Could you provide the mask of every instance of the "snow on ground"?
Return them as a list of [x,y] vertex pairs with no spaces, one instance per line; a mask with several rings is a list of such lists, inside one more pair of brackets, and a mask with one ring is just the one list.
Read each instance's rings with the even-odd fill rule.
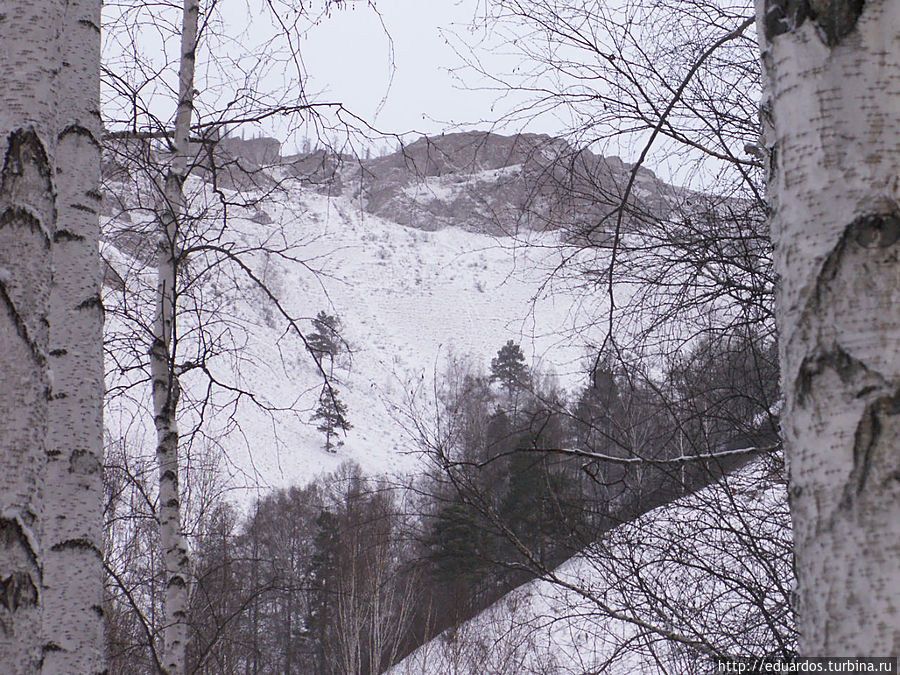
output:
[[[226,235],[234,245],[251,247],[256,242],[299,244],[291,251],[303,263],[274,256],[253,256],[255,272],[274,290],[289,313],[302,318],[301,328],[311,330],[311,319],[321,310],[340,316],[351,354],[338,360],[334,374],[352,426],[337,453],[324,452],[323,437],[310,420],[321,388],[320,374],[270,302],[251,283],[242,283],[240,293],[231,292],[224,277],[205,284],[204,293],[218,303],[227,318],[247,328],[239,374],[223,373],[276,407],[291,409],[273,416],[262,412],[247,399],[241,400],[233,417],[227,410],[206,421],[212,444],[220,443],[227,460],[223,463],[234,484],[277,486],[302,483],[353,458],[369,473],[417,471],[419,459],[414,445],[399,420],[411,397],[426,401],[434,389],[435,377],[450,354],[467,355],[485,370],[501,345],[511,339],[521,343],[524,351],[542,370],[555,372],[564,386],[580,385],[584,343],[559,337],[580,310],[572,295],[551,294],[541,285],[559,255],[554,234],[538,235],[547,247],[518,247],[513,240],[448,228],[433,232],[417,230],[368,214],[350,200],[293,187],[262,206],[272,222],[263,226],[250,218],[255,214],[232,209]],[[127,430],[139,445],[152,447],[146,400],[137,388],[131,391],[138,398],[109,407],[106,424],[115,435]],[[107,245],[107,258],[123,267],[136,264],[123,253]],[[203,379],[187,375],[184,387],[199,386]],[[131,278],[152,276],[152,267]],[[108,332],[118,330],[115,319],[108,322]]]
[[[782,636],[793,635],[787,600],[791,587],[791,539],[785,485],[773,477],[768,460],[758,460],[718,483],[642,516],[637,521],[620,526],[546,576],[517,588],[468,622],[445,631],[388,671],[388,675],[558,675],[710,672],[710,662],[700,650],[746,656],[759,655],[778,646],[768,629],[775,625]],[[699,649],[664,637],[663,633],[699,643]]]
[[451,202],[462,194],[467,194],[480,185],[512,180],[522,172],[524,166],[520,163],[493,169],[486,169],[478,171],[462,171],[440,176],[428,176],[403,188],[402,192],[408,199],[421,202],[436,201]]

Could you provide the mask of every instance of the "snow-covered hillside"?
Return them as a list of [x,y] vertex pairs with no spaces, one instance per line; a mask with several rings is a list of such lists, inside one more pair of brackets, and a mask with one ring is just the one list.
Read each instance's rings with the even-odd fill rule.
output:
[[[580,383],[586,336],[571,340],[561,337],[580,313],[577,297],[544,286],[548,273],[559,261],[556,232],[534,233],[533,242],[547,246],[521,247],[511,238],[481,234],[453,227],[427,232],[370,214],[349,196],[329,196],[291,181],[254,209],[229,208],[227,224],[215,241],[248,250],[264,242],[288,248],[291,256],[248,254],[256,274],[272,289],[284,309],[307,331],[319,310],[340,316],[350,353],[338,359],[334,377],[353,426],[336,454],[323,450],[323,437],[310,420],[321,388],[321,375],[271,301],[251,283],[240,280],[237,293],[231,280],[217,273],[199,281],[201,293],[246,335],[235,338],[238,352],[208,366],[280,412],[264,412],[248,398],[215,413],[205,410],[203,443],[223,452],[223,467],[235,484],[278,486],[301,483],[352,458],[370,473],[418,470],[416,448],[400,421],[411,398],[426,403],[433,394],[436,377],[450,354],[465,355],[485,369],[500,346],[510,339],[520,342],[535,366],[558,375],[564,387]],[[146,410],[147,387],[135,386],[108,407],[106,426],[114,438],[127,437],[130,444],[152,449],[152,425]],[[107,236],[105,256],[120,277],[147,290],[155,284],[153,258],[128,235]],[[207,183],[192,181],[193,203],[203,202],[215,223],[216,197]],[[182,378],[195,399],[202,399],[208,379],[197,372],[189,372]],[[114,287],[105,300],[108,307],[121,309],[130,301]],[[107,325],[110,337],[126,329],[113,310]],[[197,408],[182,424],[189,431],[202,413]],[[112,388],[133,376],[112,371]],[[127,232],[138,229],[140,215],[127,217]],[[149,241],[152,222],[143,223]],[[188,312],[181,325],[188,326],[193,319]],[[140,362],[139,347],[131,363]],[[105,229],[116,231],[115,219]]]
[[712,672],[709,654],[755,656],[794,648],[794,628],[788,601],[792,588],[790,527],[785,485],[772,473],[771,458],[756,461],[693,495],[656,509],[611,531],[585,551],[543,577],[519,587],[469,621],[448,630],[422,646],[389,671],[389,675],[579,675],[599,672],[617,675]]

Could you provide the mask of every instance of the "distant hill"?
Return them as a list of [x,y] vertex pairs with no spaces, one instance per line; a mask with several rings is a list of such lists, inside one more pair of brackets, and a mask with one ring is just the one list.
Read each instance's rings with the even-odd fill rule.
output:
[[[321,152],[282,158],[275,141],[235,139],[218,150],[252,173],[240,180],[243,196],[233,192],[239,178],[226,182],[227,171],[201,172],[187,183],[191,203],[206,210],[197,228],[208,228],[219,243],[244,251],[265,242],[290,248],[290,256],[249,254],[249,263],[306,331],[319,309],[341,317],[350,351],[335,375],[353,427],[337,454],[323,451],[323,440],[311,419],[321,387],[320,374],[266,297],[239,272],[237,287],[220,268],[194,288],[225,317],[215,325],[223,344],[237,344],[236,351],[206,364],[218,379],[258,393],[259,400],[279,411],[270,416],[246,398],[217,414],[205,410],[205,430],[194,441],[223,449],[223,467],[235,484],[277,486],[302,483],[353,458],[369,473],[420,470],[417,449],[401,421],[414,400],[427,411],[436,379],[450,354],[465,354],[485,369],[507,339],[521,343],[530,363],[557,374],[565,387],[582,381],[583,340],[568,341],[563,334],[583,309],[574,295],[552,294],[542,286],[561,238],[555,230],[536,233],[547,247],[525,248],[514,238],[475,231],[463,210],[426,231],[383,203],[378,209],[364,207],[352,189],[354,172],[373,166],[365,192],[380,184],[398,200],[417,183],[416,175],[397,154],[363,163]],[[126,437],[131,446],[151,449],[153,432],[143,373],[155,275],[156,224],[147,205],[151,196],[134,189],[135,173],[108,153],[103,252],[106,263],[107,342],[110,352],[109,391],[128,393],[109,403],[106,425],[112,438]],[[182,379],[197,399],[204,394],[202,373],[194,370]],[[496,181],[480,178],[480,189],[504,191],[502,168]],[[198,333],[186,335],[181,345],[189,355]],[[189,311],[179,325],[193,329],[196,319]],[[243,197],[264,198],[260,203],[242,207]],[[197,421],[186,408],[185,429]]]
[[[224,137],[214,148],[218,170],[210,171],[205,146],[196,145],[198,169],[189,185],[193,204],[205,204],[205,218],[219,226],[227,211],[226,239],[243,246],[282,237],[293,246],[292,257],[254,256],[256,271],[276,288],[289,311],[308,322],[322,308],[341,317],[353,355],[339,377],[353,427],[338,455],[325,453],[310,418],[320,386],[317,371],[257,290],[229,293],[217,284],[202,287],[244,331],[246,364],[239,379],[275,407],[288,409],[272,419],[243,400],[232,417],[206,421],[229,439],[231,473],[274,485],[301,482],[352,457],[370,472],[415,467],[414,447],[396,419],[412,397],[433,395],[435,374],[450,353],[468,354],[484,367],[509,338],[521,343],[531,363],[558,375],[564,388],[580,383],[593,321],[606,300],[598,297],[586,303],[576,291],[544,285],[561,249],[585,242],[601,247],[616,225],[609,217],[631,175],[632,167],[616,157],[605,158],[545,135],[468,132],[423,138],[389,155],[362,160],[319,150],[285,157],[277,139]],[[128,182],[136,178],[121,157],[139,141],[122,139],[105,150],[104,246],[109,307],[122,305],[127,287],[146,285],[155,263],[155,223]],[[644,168],[636,172],[625,228],[638,226],[641,214],[663,217],[678,192]],[[108,418],[112,435],[135,431],[133,404]],[[127,342],[113,338],[125,328],[110,319],[110,345]],[[245,208],[237,190],[263,201]],[[536,247],[522,246],[522,234]],[[572,340],[573,325],[581,332]]]

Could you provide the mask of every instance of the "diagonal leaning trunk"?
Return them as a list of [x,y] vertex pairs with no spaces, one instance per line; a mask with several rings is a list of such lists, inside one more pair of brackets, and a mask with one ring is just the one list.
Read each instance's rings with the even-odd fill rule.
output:
[[52,378],[48,366],[48,317],[51,276],[51,243],[55,222],[54,167],[56,98],[54,94],[59,61],[55,47],[64,5],[58,0],[36,0],[32,2],[0,2],[0,200],[0,672],[10,675],[39,674],[42,655],[41,613],[43,604],[41,531],[43,515],[39,498],[41,474],[46,451],[47,400]]
[[757,0],[758,25],[768,92],[763,117],[769,117],[769,194],[776,269],[782,279],[777,304],[784,397],[783,430],[790,473],[790,494],[795,536],[800,650],[809,655],[900,655],[900,0]]
[[100,0],[69,0],[63,21],[60,57],[62,61],[57,89],[60,101],[57,123],[57,224],[52,246],[53,280],[50,296],[50,365],[54,374],[49,419],[47,461],[42,502],[45,514],[42,542],[44,550],[43,675],[94,674],[105,672],[104,647],[102,552],[103,490],[102,482],[103,330],[103,312],[100,298],[99,217],[100,116],[99,112]]
[[193,79],[199,8],[199,0],[185,0],[181,41],[179,77],[179,97],[175,123],[174,146],[165,182],[164,202],[159,223],[158,264],[158,280],[153,341],[149,352],[151,372],[154,421],[157,432],[157,456],[159,468],[158,514],[160,539],[166,573],[165,599],[164,666],[166,675],[183,675],[185,668],[187,629],[189,558],[181,523],[178,449],[179,437],[176,415],[180,389],[174,361],[176,339],[176,285],[185,208],[183,186],[187,173],[187,151],[193,104]]

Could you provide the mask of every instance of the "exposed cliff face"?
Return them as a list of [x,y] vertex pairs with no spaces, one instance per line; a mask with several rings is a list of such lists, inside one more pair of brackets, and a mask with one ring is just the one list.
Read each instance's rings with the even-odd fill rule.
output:
[[[259,168],[279,162],[294,178],[324,194],[343,194],[361,203],[366,211],[401,224],[431,231],[451,226],[484,233],[509,234],[524,230],[565,230],[572,237],[583,237],[600,244],[615,227],[617,209],[633,169],[617,157],[603,157],[584,149],[575,149],[565,140],[537,134],[502,135],[485,132],[465,132],[422,138],[389,155],[362,160],[321,150],[279,158],[277,142],[270,139],[243,140],[226,138],[220,142],[220,155],[237,159],[244,167]],[[632,227],[644,217],[664,217],[675,191],[643,167],[637,172],[629,199],[625,227]]]
[[[537,134],[502,135],[485,132],[465,132],[422,138],[389,155],[363,160],[322,150],[282,157],[279,141],[267,138],[248,139],[225,137],[215,145],[216,171],[211,171],[198,146],[198,175],[224,189],[272,188],[272,169],[279,166],[304,186],[328,195],[343,195],[362,205],[366,211],[400,224],[430,231],[451,227],[490,234],[512,234],[524,231],[563,230],[569,239],[601,246],[617,227],[619,207],[634,168],[617,157],[603,157],[585,149],[576,149],[565,140]],[[642,219],[666,217],[679,191],[658,179],[650,170],[638,169],[621,224],[626,229],[638,227]],[[106,173],[110,178],[113,169],[123,168],[110,163]]]
[[[351,171],[353,177],[344,183],[353,186],[369,212],[419,229],[434,230],[451,225],[474,231],[505,234],[526,230],[564,229],[574,236],[602,237],[616,226],[610,216],[619,205],[632,169],[617,157],[605,158],[586,150],[577,150],[563,140],[543,135],[526,134],[507,136],[482,132],[468,132],[424,138],[392,154],[363,162]],[[626,223],[633,223],[637,214],[659,216],[664,214],[666,198],[673,191],[647,170],[640,169],[632,189]]]
[[281,154],[281,143],[276,139],[265,137],[247,139],[227,136],[217,141],[217,150],[227,156],[243,159],[256,168],[273,164],[279,161]]

